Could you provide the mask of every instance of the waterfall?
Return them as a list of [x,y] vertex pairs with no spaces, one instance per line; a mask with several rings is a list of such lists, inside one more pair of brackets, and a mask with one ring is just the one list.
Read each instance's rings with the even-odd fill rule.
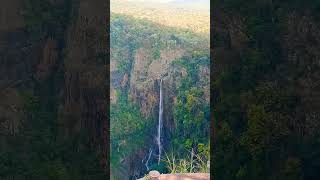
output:
[[148,164],[152,154],[152,150],[150,147],[149,152],[149,154],[146,162],[145,165],[147,169],[148,172],[149,170]]
[[[163,99],[162,88],[162,84],[163,80],[161,78],[160,80],[160,90],[159,107],[159,112],[158,123],[157,130],[156,143],[158,147],[158,164],[160,163],[161,157],[161,152],[162,148],[161,139],[162,135],[161,137],[163,122]],[[149,162],[152,155],[152,148],[149,148],[149,153],[142,159],[142,163],[144,163],[145,167],[146,167],[148,172],[149,168]],[[144,162],[146,160],[145,164]]]
[[161,152],[162,148],[161,141],[161,135],[163,123],[162,120],[163,122],[162,114],[163,116],[163,104],[162,87],[162,81],[164,80],[160,79],[160,90],[159,107],[159,111],[158,128],[158,133],[157,137],[158,153],[159,153],[158,160],[158,164],[160,163],[161,157]]

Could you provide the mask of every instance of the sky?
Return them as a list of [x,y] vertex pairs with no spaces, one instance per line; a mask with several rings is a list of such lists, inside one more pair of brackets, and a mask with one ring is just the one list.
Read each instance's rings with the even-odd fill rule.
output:
[[153,2],[166,3],[174,0],[129,0],[127,1],[138,2],[142,2],[144,1]]
[[190,3],[191,2],[195,2],[199,3],[200,2],[202,4],[209,4],[210,2],[210,0],[129,0],[127,1],[138,2],[145,2],[143,1],[152,2],[165,3],[178,1],[179,2],[186,2]]

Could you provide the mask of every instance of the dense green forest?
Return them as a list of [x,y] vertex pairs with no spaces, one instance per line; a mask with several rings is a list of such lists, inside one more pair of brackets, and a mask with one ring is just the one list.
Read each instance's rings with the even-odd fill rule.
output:
[[235,0],[231,1],[215,1],[213,19],[214,23],[212,44],[214,64],[212,78],[212,86],[214,121],[213,169],[214,177],[220,180],[303,180],[314,180],[319,179],[320,160],[319,101],[319,48],[320,42],[319,31],[320,23],[319,19],[320,1],[315,0],[305,1],[258,1],[250,0],[246,1]]
[[[100,8],[104,6],[104,1],[91,1],[84,6],[81,0],[77,1],[65,0],[60,1],[40,0],[28,0],[22,1],[18,0],[7,3],[3,1],[1,6],[7,10],[2,12],[3,20],[7,22],[8,28],[1,29],[0,36],[1,45],[0,54],[1,72],[0,97],[0,179],[33,180],[41,180],[104,179],[106,175],[105,163],[105,155],[102,150],[103,143],[102,124],[101,117],[94,117],[89,115],[100,113],[84,106],[89,103],[91,108],[93,103],[98,107],[96,99],[105,101],[105,97],[99,96],[97,88],[87,84],[83,78],[81,83],[78,78],[83,76],[84,72],[88,74],[88,64],[85,69],[74,69],[84,63],[80,58],[73,58],[70,54],[75,51],[75,44],[82,44],[84,48],[88,48],[87,44],[101,32],[105,35],[105,24],[100,24],[101,30],[94,31],[94,35],[75,38],[69,31],[75,31],[78,26],[82,27],[83,32],[76,31],[79,34],[83,34],[91,23],[70,25],[80,14],[87,19],[92,19],[91,15],[97,13],[103,19],[108,18],[104,16],[105,8],[89,11],[97,3]],[[94,63],[102,61],[98,58],[91,58],[91,69],[94,73],[104,77],[97,69]],[[71,103],[75,99],[83,105],[75,111],[66,110],[69,103],[74,108],[76,103]],[[78,52],[79,57],[96,56],[90,52],[85,55]],[[68,91],[72,88],[80,89],[80,92]],[[89,13],[83,15],[83,9],[87,8]],[[68,77],[77,77],[76,84],[74,79]],[[89,45],[93,50],[96,45]],[[75,128],[79,122],[82,126]],[[86,42],[81,41],[86,37]],[[16,21],[22,23],[16,25]],[[93,53],[99,53],[99,49]],[[98,126],[93,127],[94,122]],[[86,101],[86,97],[91,100]]]
[[[170,78],[179,77],[183,68],[186,75],[175,81],[172,87],[166,87],[164,92],[167,97],[164,101],[166,122],[164,126],[165,136],[163,141],[165,145],[164,152],[160,165],[157,164],[156,157],[152,156],[149,165],[150,169],[158,170],[163,173],[178,172],[209,172],[206,165],[209,158],[209,98],[205,98],[204,93],[209,94],[209,74],[202,76],[200,73],[203,68],[208,68],[210,63],[209,58],[209,39],[204,36],[198,35],[187,30],[171,28],[144,20],[134,18],[122,15],[112,14],[110,27],[111,45],[111,64],[116,64],[111,66],[111,89],[114,89],[116,102],[112,103],[110,111],[111,153],[111,178],[118,179],[123,179],[137,177],[142,177],[147,171],[141,161],[143,158],[148,156],[148,150],[154,146],[153,140],[156,135],[156,130],[158,119],[158,108],[154,109],[150,116],[145,116],[142,114],[143,108],[143,95],[137,96],[136,100],[132,99],[132,91],[138,90],[143,91],[143,87],[159,82],[155,79],[152,79],[147,73],[137,71],[137,64],[141,55],[145,48],[148,59],[143,59],[147,65],[143,67],[147,70],[154,64],[163,62],[168,65],[168,69],[163,70],[163,74],[168,74],[164,81],[169,83]],[[180,162],[189,162],[189,158],[191,150],[198,155],[199,159],[203,161],[202,167],[197,167],[195,164],[192,170],[187,167],[175,170],[170,167],[173,157]],[[185,51],[182,56],[172,60],[171,63],[161,56],[166,53],[171,49],[182,49]],[[158,97],[159,91],[157,84],[156,88],[148,89]],[[128,80],[126,84],[118,85],[129,75],[129,79],[136,78],[136,81]],[[158,107],[158,101],[155,101],[153,106]],[[176,99],[174,104],[172,97]],[[152,149],[156,152],[156,147]],[[137,88],[141,85],[142,89]],[[196,164],[197,160],[193,157]]]

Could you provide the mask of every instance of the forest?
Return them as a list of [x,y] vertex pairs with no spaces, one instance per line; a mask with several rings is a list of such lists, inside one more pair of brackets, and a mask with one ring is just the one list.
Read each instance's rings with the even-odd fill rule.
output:
[[214,9],[213,20],[215,24],[212,35],[213,63],[213,71],[211,84],[213,99],[212,103],[214,123],[213,130],[214,142],[212,151],[213,157],[213,175],[220,180],[254,180],[258,179],[265,180],[312,180],[319,179],[320,159],[319,102],[319,47],[320,43],[319,28],[319,15],[320,1],[242,1],[238,0],[228,1],[218,1],[213,4]]
[[[92,84],[93,78],[87,76],[91,73],[100,77],[106,77],[106,67],[100,55],[106,52],[107,43],[100,45],[95,39],[103,39],[107,42],[105,15],[106,1],[93,0],[88,4],[82,0],[77,1],[65,0],[60,1],[40,0],[17,0],[7,2],[1,1],[1,25],[4,21],[7,26],[1,26],[0,39],[1,44],[0,53],[1,74],[0,93],[0,179],[31,180],[69,180],[76,179],[81,180],[104,179],[106,175],[106,155],[104,151],[104,134],[103,130],[106,117],[105,92],[105,78],[94,80],[99,86]],[[75,20],[80,16],[86,18],[91,23],[84,23]],[[84,49],[76,49],[80,46]]]
[[[198,35],[189,30],[166,27],[162,25],[124,15],[112,14],[110,26],[111,30],[111,69],[111,107],[110,111],[111,165],[111,179],[129,179],[142,177],[150,170],[157,170],[162,173],[209,172],[206,162],[210,159],[209,129],[210,125],[209,90],[209,39],[205,36]],[[164,151],[160,164],[156,163],[157,153],[154,141],[158,121],[159,81],[160,76],[164,81],[164,135],[163,139]],[[145,163],[151,149],[153,151],[148,164]]]

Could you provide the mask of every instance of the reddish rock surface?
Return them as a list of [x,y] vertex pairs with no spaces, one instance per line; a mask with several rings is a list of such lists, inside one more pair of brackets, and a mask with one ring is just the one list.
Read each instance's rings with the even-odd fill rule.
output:
[[208,180],[210,179],[210,175],[207,173],[187,173],[183,174],[164,174],[160,175],[159,180]]
[[[147,179],[154,180],[209,180],[210,178],[210,174],[208,173],[185,173],[167,174],[161,174],[157,171],[150,171]],[[143,180],[146,178],[141,178],[143,179],[139,179],[139,180]]]

